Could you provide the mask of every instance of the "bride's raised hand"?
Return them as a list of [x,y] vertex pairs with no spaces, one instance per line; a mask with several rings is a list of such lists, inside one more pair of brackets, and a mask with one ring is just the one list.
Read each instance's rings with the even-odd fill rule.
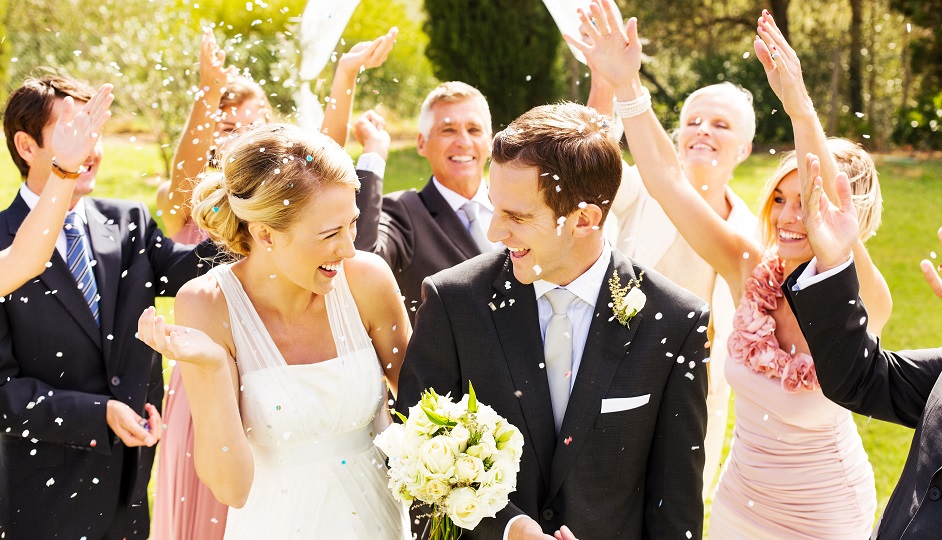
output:
[[580,31],[582,35],[578,37],[567,34],[563,36],[566,41],[583,53],[595,72],[602,76],[613,86],[617,88],[627,82],[639,79],[642,56],[642,47],[637,32],[637,19],[631,18],[623,28],[621,15],[613,0],[592,0],[588,12],[580,7],[578,11],[581,22]]
[[758,20],[757,35],[754,41],[754,47],[756,54],[766,73],[770,86],[783,105],[786,113],[790,116],[810,111],[813,113],[813,106],[803,81],[800,60],[779,29],[771,15],[767,10],[763,10],[762,14]]
[[168,324],[162,316],[158,316],[153,306],[146,309],[139,318],[138,329],[138,338],[153,349],[167,358],[193,365],[208,371],[227,367],[228,355],[225,349],[200,330],[192,328]]

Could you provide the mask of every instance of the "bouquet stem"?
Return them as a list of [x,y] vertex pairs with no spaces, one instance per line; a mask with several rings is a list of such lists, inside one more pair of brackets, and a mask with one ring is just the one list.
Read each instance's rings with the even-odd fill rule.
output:
[[457,527],[447,515],[443,515],[433,514],[431,518],[431,528],[428,540],[457,540],[460,536],[462,532],[461,528]]

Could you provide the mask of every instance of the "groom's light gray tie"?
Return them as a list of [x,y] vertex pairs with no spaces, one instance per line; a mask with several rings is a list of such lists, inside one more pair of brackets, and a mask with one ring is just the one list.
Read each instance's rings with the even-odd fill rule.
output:
[[467,216],[469,223],[468,229],[472,238],[482,253],[490,252],[494,249],[493,244],[487,239],[486,232],[479,220],[480,204],[474,201],[469,201],[460,208]]
[[567,289],[557,288],[546,292],[545,296],[552,306],[553,314],[547,325],[544,342],[544,356],[556,430],[559,433],[569,400],[572,364],[572,330],[570,321],[567,315],[567,310],[577,297]]

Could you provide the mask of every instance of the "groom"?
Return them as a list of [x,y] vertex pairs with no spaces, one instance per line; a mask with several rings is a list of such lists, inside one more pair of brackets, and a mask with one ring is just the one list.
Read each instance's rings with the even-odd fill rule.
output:
[[[707,378],[703,355],[708,312],[702,301],[657,274],[639,267],[604,242],[601,228],[621,180],[621,157],[616,141],[609,135],[608,120],[582,105],[565,103],[538,107],[524,114],[495,136],[489,195],[495,212],[487,234],[492,242],[502,242],[509,250],[485,254],[427,278],[423,284],[423,300],[400,378],[398,409],[405,413],[427,387],[459,398],[473,381],[478,398],[518,427],[526,439],[517,485],[507,507],[465,534],[467,538],[545,539],[566,524],[562,538],[700,538],[703,516],[701,493]],[[642,310],[623,325],[613,311],[612,274],[626,287],[637,283],[647,300]]]

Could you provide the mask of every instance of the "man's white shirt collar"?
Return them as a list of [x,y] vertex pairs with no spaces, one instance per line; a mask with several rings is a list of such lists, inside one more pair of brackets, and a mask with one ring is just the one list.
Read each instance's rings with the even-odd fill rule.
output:
[[[34,193],[32,190],[28,188],[26,182],[23,182],[19,193],[28,206],[31,210],[39,203],[40,195]],[[77,214],[86,225],[87,226],[88,222],[84,198],[81,198],[72,209],[67,212]]]
[[556,288],[564,288],[574,294],[580,299],[594,308],[599,295],[612,254],[612,249],[608,241],[604,241],[603,249],[598,259],[591,267],[565,287],[560,286],[544,280],[537,280],[533,284],[537,299],[542,297],[545,293]]
[[[432,181],[435,186],[449,205],[456,213],[469,199],[446,187],[433,176]],[[477,202],[483,207],[493,213],[493,206],[488,197],[488,190],[486,182],[482,180],[478,189],[470,200]]]

